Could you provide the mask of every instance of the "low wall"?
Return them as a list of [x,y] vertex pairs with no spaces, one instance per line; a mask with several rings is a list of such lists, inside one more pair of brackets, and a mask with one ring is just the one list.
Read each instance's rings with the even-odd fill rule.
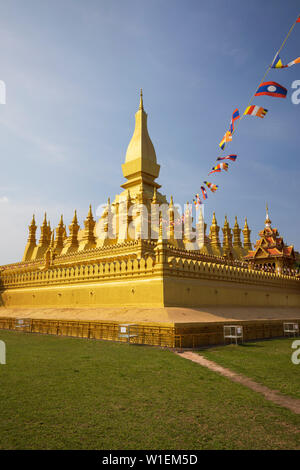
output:
[[[95,322],[75,321],[57,320],[35,319],[17,319],[9,318],[0,318],[0,330],[5,329],[23,332],[75,337],[93,339],[99,339],[113,341],[118,341],[128,343],[128,338],[120,336],[119,329],[119,322]],[[169,327],[153,325],[149,324],[145,325],[139,324],[134,324],[130,326],[131,344],[138,344],[151,345],[165,347],[174,347],[174,327]]]
[[[283,327],[283,322],[289,322],[298,323],[300,329],[300,320],[288,318],[283,320],[277,320],[237,321],[232,321],[211,323],[193,324],[175,324],[175,347],[180,348],[195,348],[203,346],[208,346],[224,344],[224,325],[239,325],[243,326],[243,337],[244,341],[267,339],[282,337],[284,336]],[[226,344],[228,344],[228,340],[226,340]]]
[[[196,349],[204,346],[219,345],[224,343],[223,329],[224,325],[239,325],[243,326],[244,341],[274,338],[283,336],[283,320],[277,320],[237,321],[183,324],[174,324],[174,326],[160,326],[148,324],[137,324],[131,325],[130,330],[131,338],[120,337],[119,330],[119,322],[92,322],[38,319],[21,319],[11,318],[0,318],[0,329],[12,330],[22,332],[45,334],[83,338],[125,342],[132,344],[139,344],[181,349],[185,348]],[[284,322],[295,322],[300,324],[299,319],[285,319]]]

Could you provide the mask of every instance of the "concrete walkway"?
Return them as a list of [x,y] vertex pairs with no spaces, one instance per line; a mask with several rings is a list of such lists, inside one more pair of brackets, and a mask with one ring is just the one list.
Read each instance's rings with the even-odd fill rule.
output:
[[186,359],[190,360],[203,366],[228,378],[233,381],[241,384],[251,389],[256,392],[260,393],[268,400],[276,404],[286,408],[295,413],[300,415],[300,399],[289,397],[258,383],[251,379],[245,376],[232,371],[219,365],[214,362],[209,360],[198,354],[190,352],[177,353],[176,354]]

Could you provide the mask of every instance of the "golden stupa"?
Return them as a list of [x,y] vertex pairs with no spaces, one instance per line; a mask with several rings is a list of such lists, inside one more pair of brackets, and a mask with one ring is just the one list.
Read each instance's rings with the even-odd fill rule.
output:
[[[270,310],[300,309],[300,280],[297,276],[274,272],[259,271],[246,262],[252,249],[247,218],[242,231],[236,217],[233,230],[225,216],[222,243],[219,238],[221,231],[214,212],[209,234],[201,210],[194,226],[188,205],[184,219],[179,212],[171,197],[169,201],[159,190],[161,186],[156,182],[160,170],[154,147],[148,133],[147,118],[141,93],[139,107],[135,117],[135,127],[122,168],[125,181],[121,186],[122,192],[106,205],[100,218],[95,221],[91,206],[81,229],[76,212],[67,232],[62,215],[56,230],[52,230],[45,214],[38,242],[36,238],[37,227],[34,215],[29,228],[29,235],[22,261],[0,267],[0,296],[2,311],[12,309],[26,309],[27,315],[38,310],[40,316],[52,309],[69,309],[69,318],[78,318],[78,308],[82,319],[87,318],[89,309],[98,309],[98,319],[124,320],[173,321],[170,311],[165,315],[166,308],[177,308],[177,315],[185,309],[194,309],[195,315],[190,317],[187,311],[182,321],[203,321],[203,312],[231,319],[234,311],[250,317],[256,311],[261,319],[269,315]],[[147,314],[140,315],[140,309],[147,309]],[[177,236],[182,228],[184,236]]]

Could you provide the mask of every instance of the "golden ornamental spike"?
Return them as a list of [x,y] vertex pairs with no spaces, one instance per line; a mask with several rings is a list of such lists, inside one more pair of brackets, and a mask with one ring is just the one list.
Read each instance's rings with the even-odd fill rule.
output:
[[142,89],[141,87],[140,93],[140,97],[139,110],[144,110],[143,105],[143,94]]
[[93,219],[92,211],[92,207],[90,203],[89,208],[87,219],[91,220],[92,219]]
[[77,216],[77,211],[75,208],[74,214],[73,221],[72,219],[72,224],[77,224],[78,223]]
[[31,226],[36,226],[35,217],[34,213],[33,215],[31,223]]

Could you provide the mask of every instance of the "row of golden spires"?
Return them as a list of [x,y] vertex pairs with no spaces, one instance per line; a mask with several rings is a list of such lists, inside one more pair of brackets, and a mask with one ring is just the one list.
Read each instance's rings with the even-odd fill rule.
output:
[[[90,205],[88,214],[84,222],[84,229],[81,234],[79,242],[78,235],[81,226],[78,224],[77,211],[75,210],[73,219],[69,227],[69,237],[62,216],[56,229],[51,230],[50,221],[47,221],[47,214],[45,213],[43,222],[40,228],[41,233],[38,245],[36,243],[36,234],[37,226],[34,214],[29,229],[29,236],[28,241],[24,255],[24,260],[30,260],[42,258],[48,248],[53,250],[58,254],[63,254],[78,250],[82,250],[95,247],[97,242],[95,234],[95,227],[96,223],[93,217],[91,205]],[[252,249],[250,237],[250,231],[246,218],[243,230],[240,229],[236,216],[234,228],[230,228],[227,216],[225,216],[224,225],[222,229],[223,235],[223,251],[229,251],[233,248],[242,248],[247,251]],[[210,245],[217,254],[220,251],[222,246],[219,237],[220,227],[217,223],[215,212],[213,214],[212,223],[210,229],[209,237],[204,236],[204,245]],[[174,217],[170,217],[170,236],[174,231]],[[171,196],[170,208],[174,208],[173,199]],[[241,231],[244,236],[244,243],[241,242]],[[108,201],[108,206],[110,205],[110,201]],[[206,230],[206,223],[204,225]]]

